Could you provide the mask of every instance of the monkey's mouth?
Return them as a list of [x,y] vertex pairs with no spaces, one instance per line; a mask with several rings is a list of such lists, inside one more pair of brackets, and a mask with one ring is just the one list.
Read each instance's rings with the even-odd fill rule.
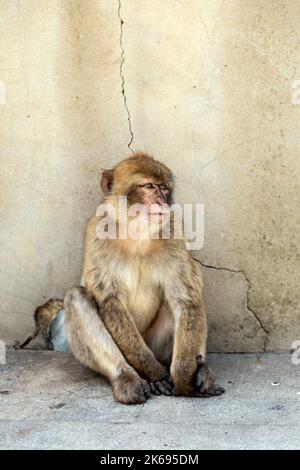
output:
[[151,215],[157,215],[161,216],[165,215],[169,213],[169,208],[168,204],[162,204],[164,205],[156,204],[152,204],[150,208],[149,213]]

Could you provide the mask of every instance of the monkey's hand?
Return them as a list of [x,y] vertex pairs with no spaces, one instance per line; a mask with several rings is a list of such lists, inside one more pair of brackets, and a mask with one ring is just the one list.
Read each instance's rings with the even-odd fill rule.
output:
[[213,396],[219,396],[225,392],[224,388],[214,383],[214,376],[211,370],[203,360],[201,355],[196,357],[197,369],[193,379],[193,383],[195,388],[194,395],[203,398],[207,398]]
[[214,383],[214,377],[212,372],[205,362],[202,360],[202,356],[196,356],[196,361],[192,363],[189,361],[183,361],[174,365],[172,376],[174,382],[173,395],[194,396],[204,398],[212,396],[218,396],[225,392],[224,388],[219,386]]
[[123,370],[119,376],[112,382],[113,392],[115,397],[120,403],[127,404],[143,404],[151,395],[150,385],[143,379],[133,370]]
[[154,382],[150,382],[150,384],[151,392],[155,395],[161,395],[171,396],[172,394],[172,390],[174,385],[172,381],[171,377],[169,373],[166,373],[161,379]]
[[163,394],[168,396],[172,395],[172,390],[173,386],[169,372],[167,368],[163,365],[155,358],[155,359],[150,362],[152,363],[148,363],[148,370],[142,374],[150,384],[151,392],[155,395],[159,395]]

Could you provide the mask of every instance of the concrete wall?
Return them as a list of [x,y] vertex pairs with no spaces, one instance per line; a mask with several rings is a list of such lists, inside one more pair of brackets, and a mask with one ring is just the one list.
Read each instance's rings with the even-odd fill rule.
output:
[[0,0],[0,79],[6,88],[6,104],[0,104],[1,165],[0,180],[1,241],[0,245],[1,295],[0,338],[10,342],[24,338],[31,329],[33,308],[51,296],[61,296],[70,285],[79,282],[84,225],[98,203],[100,168],[111,166],[133,149],[146,150],[172,167],[177,177],[177,200],[181,202],[203,202],[205,206],[205,246],[195,257],[209,267],[203,268],[206,286],[207,311],[210,321],[210,349],[216,351],[252,351],[289,349],[293,341],[300,338],[300,235],[299,186],[300,172],[299,147],[300,105],[292,103],[293,81],[300,78],[300,2],[295,0],[73,0]]

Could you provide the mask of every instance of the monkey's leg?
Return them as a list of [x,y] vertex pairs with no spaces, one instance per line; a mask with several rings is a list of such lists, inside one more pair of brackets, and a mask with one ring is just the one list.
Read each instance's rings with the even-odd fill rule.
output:
[[159,362],[163,364],[169,368],[171,364],[173,347],[174,341],[174,319],[171,311],[169,306],[165,301],[160,307],[156,317],[154,321],[146,332],[143,336],[146,343],[152,351]]
[[128,362],[133,368],[150,382],[157,382],[169,379],[168,369],[158,361],[151,350],[146,344],[142,336],[138,330],[134,321],[130,314],[125,308],[117,296],[112,295],[101,303],[99,313],[102,320],[107,329],[122,352]]
[[[161,305],[154,321],[143,336],[146,343],[160,363],[164,365],[169,369],[171,363],[174,337],[174,322],[172,314],[168,305],[165,303]],[[156,395],[163,394],[169,396],[172,394],[173,385],[170,379],[159,381],[154,384],[150,384],[152,392]]]
[[87,298],[84,287],[76,287],[69,290],[66,295],[64,301],[66,328],[67,335],[71,350],[76,358],[84,365],[106,376],[111,382],[115,397],[119,402],[127,404],[134,404],[143,403],[150,397],[151,393],[149,384],[139,376],[135,370],[128,364],[99,317],[97,307],[94,302]]

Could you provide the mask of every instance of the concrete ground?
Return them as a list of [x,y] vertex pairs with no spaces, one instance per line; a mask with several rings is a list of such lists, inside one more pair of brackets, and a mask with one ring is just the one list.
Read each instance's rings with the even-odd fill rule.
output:
[[209,362],[216,374],[218,383],[226,387],[226,392],[223,396],[209,399],[154,397],[142,406],[125,406],[115,402],[108,384],[104,379],[85,369],[67,354],[44,351],[12,351],[8,353],[7,364],[0,366],[0,449],[295,449],[300,449],[300,366],[292,365],[290,354],[229,354],[225,355],[213,354],[209,356]]

